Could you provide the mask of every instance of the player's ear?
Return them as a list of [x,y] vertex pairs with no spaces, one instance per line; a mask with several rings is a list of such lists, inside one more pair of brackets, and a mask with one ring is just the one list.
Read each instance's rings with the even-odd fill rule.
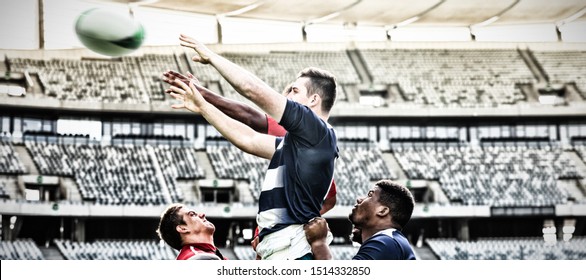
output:
[[377,209],[376,215],[382,217],[387,215],[391,212],[390,211],[389,207],[385,206],[379,206]]
[[176,229],[179,233],[184,233],[188,231],[187,227],[185,226],[187,225],[178,225],[177,224]]
[[310,98],[310,104],[312,105],[316,105],[320,99],[320,96],[317,94],[313,94]]

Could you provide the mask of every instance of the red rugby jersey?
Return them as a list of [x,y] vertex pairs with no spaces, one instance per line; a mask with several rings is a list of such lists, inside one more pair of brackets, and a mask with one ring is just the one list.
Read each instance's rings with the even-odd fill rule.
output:
[[220,252],[218,248],[211,244],[207,243],[194,243],[192,244],[184,245],[176,259],[177,260],[187,260],[199,254],[207,253],[208,254],[213,254],[217,256],[222,260],[228,260]]

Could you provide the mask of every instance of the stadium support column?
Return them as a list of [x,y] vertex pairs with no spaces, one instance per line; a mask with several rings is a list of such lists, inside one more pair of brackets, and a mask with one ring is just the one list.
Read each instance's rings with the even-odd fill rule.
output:
[[44,0],[38,0],[38,8],[39,26],[39,30],[38,28],[39,36],[39,49],[43,50],[45,46],[44,37],[45,28],[44,19]]
[[9,241],[13,240],[13,236],[11,228],[11,216],[7,215],[2,215],[2,240],[5,241]]
[[72,237],[73,241],[81,242],[85,242],[86,236],[86,222],[85,224],[86,220],[85,218],[74,218],[73,223],[73,228],[72,232],[73,236]]
[[223,19],[222,16],[218,16],[220,15],[216,16],[216,28],[217,34],[218,44],[222,44],[223,42],[223,33],[221,19]]
[[22,217],[15,216],[9,215],[2,215],[2,240],[9,241],[14,241],[19,235],[20,230],[22,227],[23,221]]
[[457,233],[457,237],[459,241],[468,241],[470,240],[469,229],[468,220],[467,218],[457,219],[457,228],[458,232]]
[[556,235],[556,239],[559,241],[563,241],[564,239],[564,234],[563,230],[564,226],[564,219],[559,218],[555,220]]

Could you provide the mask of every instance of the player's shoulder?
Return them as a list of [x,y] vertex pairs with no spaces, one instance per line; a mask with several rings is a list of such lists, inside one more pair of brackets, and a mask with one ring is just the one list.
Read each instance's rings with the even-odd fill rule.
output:
[[405,239],[400,232],[397,231],[393,229],[388,229],[390,230],[385,230],[380,232],[376,234],[370,238],[365,243],[371,242],[372,244],[381,243],[385,245],[386,246],[399,246],[400,243]]

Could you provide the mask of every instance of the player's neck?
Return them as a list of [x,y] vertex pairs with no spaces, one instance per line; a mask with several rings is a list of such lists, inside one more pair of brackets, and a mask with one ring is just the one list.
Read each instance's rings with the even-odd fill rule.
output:
[[205,243],[215,246],[213,238],[213,235],[205,235],[202,234],[198,235],[190,235],[186,237],[185,242],[186,244]]
[[383,224],[385,225],[378,225],[370,228],[364,229],[366,228],[362,228],[362,239],[363,241],[366,240],[381,231],[393,228],[393,227],[388,224]]

